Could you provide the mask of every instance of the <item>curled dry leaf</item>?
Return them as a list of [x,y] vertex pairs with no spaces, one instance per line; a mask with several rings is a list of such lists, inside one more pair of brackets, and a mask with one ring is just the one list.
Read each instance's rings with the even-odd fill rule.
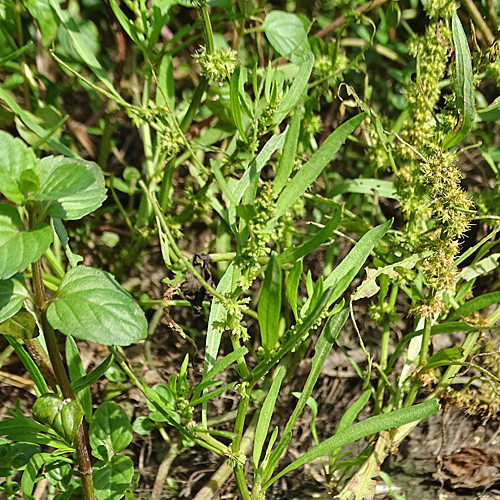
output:
[[496,484],[500,484],[500,454],[497,450],[476,448],[464,448],[459,451],[451,455],[439,458],[441,470],[438,474],[438,478],[446,483],[453,488],[482,489],[488,488]]

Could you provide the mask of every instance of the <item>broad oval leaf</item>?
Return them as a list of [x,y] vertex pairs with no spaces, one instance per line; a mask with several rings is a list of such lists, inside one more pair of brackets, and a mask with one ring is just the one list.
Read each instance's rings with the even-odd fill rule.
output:
[[[107,401],[101,404],[95,411],[90,423],[89,430],[89,438],[91,446],[93,450],[93,455],[104,460],[111,460],[113,456],[126,449],[132,439],[132,426],[127,416],[124,411],[117,403]],[[100,451],[105,449],[107,452],[107,456]]]
[[20,139],[14,138],[6,132],[0,131],[0,192],[14,203],[21,204],[25,201],[26,195],[22,191],[22,187],[19,182],[21,178],[21,174],[27,170],[32,170],[37,177],[39,173],[39,163],[33,151]]
[[51,228],[48,224],[41,222],[36,225],[32,228],[26,231],[20,216],[16,209],[12,206],[5,204],[0,204],[0,280],[5,280],[24,270],[33,262],[39,259],[47,250],[53,239],[53,233]]
[[[41,186],[47,186],[48,191],[53,188],[54,190],[58,189],[63,196],[58,198],[57,200],[45,201],[41,204],[41,208],[45,207],[48,215],[56,218],[63,219],[77,220],[97,209],[103,202],[106,198],[106,191],[103,173],[100,167],[95,163],[83,160],[77,160],[61,156],[55,157],[52,156],[43,158],[40,162],[42,173],[42,177]],[[71,168],[75,168],[75,172],[81,172],[82,167],[87,170],[87,174],[79,174],[86,183],[90,174],[93,179],[84,189],[79,189],[70,193],[63,193],[63,186],[57,187],[54,176],[55,172],[67,172],[67,165],[71,165]],[[54,177],[54,183],[50,180]]]
[[29,293],[26,287],[24,278],[22,274],[18,273],[7,280],[0,281],[0,322],[3,322],[17,313],[21,308],[24,300],[29,297]]
[[0,334],[7,335],[20,339],[32,339],[38,336],[39,332],[36,323],[35,319],[31,313],[25,310],[20,310],[16,314],[0,324]]
[[[84,164],[75,160],[63,163],[50,170],[46,167],[48,162],[42,160],[42,177],[39,192],[32,198],[41,201],[49,201],[67,197],[83,191],[96,181],[92,171],[86,168]],[[58,162],[57,157],[51,157],[53,162]]]
[[54,328],[78,338],[106,345],[120,345],[125,346],[145,338],[147,334],[147,322],[143,311],[133,299],[116,281],[112,275],[99,269],[82,266],[78,266],[67,273],[47,310],[47,319]]
[[97,500],[118,500],[122,498],[130,485],[134,474],[134,468],[132,460],[128,457],[124,456],[115,456],[110,462],[99,462],[93,466],[93,480],[95,492]]
[[291,54],[291,58],[294,63],[299,64],[303,62],[305,54],[309,54],[311,50],[307,37],[307,32],[300,18],[296,15],[291,13],[276,10],[270,12],[266,17],[263,27],[267,38],[275,50],[282,56],[286,56]]

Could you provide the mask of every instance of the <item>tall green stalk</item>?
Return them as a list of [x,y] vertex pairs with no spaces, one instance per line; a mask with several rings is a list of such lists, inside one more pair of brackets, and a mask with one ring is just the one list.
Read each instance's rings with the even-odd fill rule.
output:
[[[41,259],[32,264],[32,277],[33,287],[35,294],[36,304],[40,312],[41,325],[54,375],[65,399],[76,400],[69,378],[63,363],[61,355],[59,351],[54,330],[47,320],[46,313],[47,298],[45,289],[42,278],[42,270]],[[82,422],[74,439],[77,458],[81,479],[84,500],[95,500],[96,498],[94,490],[92,470],[85,433]],[[36,217],[32,215],[30,218],[30,226],[33,227],[36,223]],[[34,362],[38,363],[38,358],[34,358]]]

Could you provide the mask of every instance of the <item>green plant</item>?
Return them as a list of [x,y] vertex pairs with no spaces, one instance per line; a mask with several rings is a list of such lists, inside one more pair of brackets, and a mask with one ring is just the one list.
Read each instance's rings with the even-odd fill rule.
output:
[[[15,442],[22,431],[27,437],[6,458],[4,491],[13,496],[12,474],[22,470],[21,491],[29,498],[41,472],[59,492],[58,498],[95,498],[131,498],[138,479],[127,451],[133,433],[159,433],[166,446],[152,498],[158,498],[172,462],[189,447],[202,447],[225,458],[242,498],[256,500],[272,495],[273,484],[298,467],[321,457],[327,489],[341,499],[369,497],[380,464],[419,422],[435,412],[461,367],[471,367],[484,384],[498,379],[490,363],[473,363],[482,331],[495,329],[499,309],[480,321],[470,316],[499,301],[499,292],[480,289],[477,298],[469,297],[478,277],[497,269],[496,230],[486,227],[482,238],[461,254],[460,245],[474,220],[496,224],[497,189],[468,195],[457,163],[458,145],[473,148],[480,137],[485,143],[480,150],[498,182],[498,151],[489,142],[498,113],[497,100],[487,107],[478,82],[496,75],[494,39],[475,13],[470,14],[487,42],[481,44],[472,32],[474,60],[454,2],[423,1],[428,20],[424,36],[413,36],[411,23],[419,2],[344,2],[338,18],[328,25],[330,2],[321,2],[318,31],[303,14],[274,10],[266,13],[261,2],[109,2],[109,19],[97,19],[91,3],[28,0],[7,2],[0,18],[1,35],[10,48],[0,55],[8,80],[0,89],[0,99],[10,114],[4,119],[24,140],[0,133],[0,191],[9,202],[0,205],[0,327],[34,379],[38,397],[31,420],[17,408],[0,425],[0,433]],[[320,436],[314,422],[322,402],[312,396],[330,351],[353,343],[355,337],[367,360],[352,364],[363,385],[331,436]],[[166,309],[171,333],[204,350],[204,362],[183,352],[181,366],[167,368],[169,380],[149,387],[121,348],[144,339],[144,364],[154,369],[154,334]],[[98,166],[75,153],[81,140],[61,131],[66,120],[54,95],[63,90],[84,92],[93,111],[88,132],[99,136]],[[133,291],[143,309],[151,309],[148,324],[139,306],[121,286],[149,251],[158,247],[169,276],[164,301]],[[80,264],[81,258],[70,249],[85,243],[99,223],[89,220],[66,233],[62,220],[78,220],[91,213],[113,225],[102,245],[116,248],[110,260],[115,275]],[[105,401],[93,412],[89,386],[104,375],[117,385],[107,388],[110,400],[134,384],[149,407],[132,422],[114,401]],[[273,410],[312,344],[315,351],[286,422],[273,427]],[[311,427],[315,445],[285,468],[280,465],[307,405],[313,412]],[[110,357],[86,375],[74,337],[109,345]],[[210,413],[210,401],[233,392],[238,404],[221,431]],[[36,46],[38,60],[50,61],[60,80],[36,70],[26,22],[34,20],[41,43]],[[429,355],[432,335],[466,331],[463,344]],[[134,163],[119,152],[117,135],[124,131],[142,144],[142,157]],[[380,330],[375,339],[355,321],[363,299],[371,299],[370,316]],[[177,308],[191,307],[195,315],[207,318],[206,336],[184,318]],[[365,437],[366,447],[358,456],[346,457],[341,447]],[[413,315],[400,339],[395,339],[394,328],[403,312]],[[66,371],[57,347],[54,329],[66,335]],[[403,215],[396,225],[382,208],[380,197]],[[471,402],[470,379],[453,397]],[[491,383],[487,393],[493,409],[497,392]],[[89,453],[98,460],[91,480]],[[89,443],[84,439],[83,420],[90,424]],[[190,360],[203,375],[189,376]],[[64,156],[41,157],[50,149]],[[78,462],[81,484],[72,476]],[[106,182],[112,196],[100,210],[106,196]],[[367,275],[362,283],[356,279],[364,267]],[[412,305],[402,312],[397,299]],[[41,330],[48,351],[36,338]],[[116,245],[123,235],[131,244]]]
[[[129,458],[116,455],[130,443],[131,437],[120,432],[121,442],[115,443],[117,430],[106,424],[106,418],[114,418],[121,412],[130,429],[130,422],[117,404],[112,415],[105,414],[111,403],[105,403],[93,414],[89,385],[103,373],[102,368],[86,376],[74,337],[110,345],[128,345],[145,337],[147,325],[144,314],[128,293],[106,271],[77,264],[79,259],[71,251],[62,219],[77,220],[97,209],[107,196],[103,176],[99,167],[93,163],[60,156],[37,159],[31,148],[4,132],[0,132],[0,146],[2,151],[0,182],[2,194],[15,205],[0,203],[1,238],[0,247],[2,300],[1,305],[1,330],[27,366],[36,384],[38,398],[33,408],[35,422],[25,418],[18,411],[0,424],[0,432],[11,439],[23,435],[26,443],[49,445],[58,450],[57,454],[34,453],[26,465],[21,486],[24,496],[30,497],[37,472],[44,465],[65,470],[60,481],[65,492],[76,488],[71,478],[71,460],[61,455],[69,452],[76,457],[81,478],[82,498],[95,498],[93,476],[98,498],[120,498],[128,487],[133,476],[133,465]],[[41,256],[47,253],[54,238],[58,238],[67,255],[70,267],[57,282],[52,297],[48,298],[43,279]],[[94,465],[94,475],[82,423],[84,417],[90,424],[90,436],[94,455],[103,461]],[[54,328],[67,335],[66,351],[68,370],[64,365],[57,345]],[[123,492],[119,490],[117,478],[125,477]],[[106,443],[110,441],[107,454],[97,448]],[[108,493],[110,479],[118,493]],[[46,348],[37,338],[41,331]],[[26,287],[26,279],[30,280],[32,292]],[[49,392],[48,384],[57,392]]]

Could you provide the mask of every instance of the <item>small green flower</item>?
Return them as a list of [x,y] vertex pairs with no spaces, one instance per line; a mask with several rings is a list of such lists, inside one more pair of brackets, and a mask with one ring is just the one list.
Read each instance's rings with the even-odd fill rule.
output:
[[184,145],[184,138],[180,132],[176,128],[172,127],[166,127],[163,132],[161,136],[161,147],[164,152],[168,155],[175,155]]
[[218,49],[212,54],[207,53],[206,47],[202,46],[195,54],[194,56],[202,69],[202,75],[212,81],[222,81],[230,78],[236,67],[237,61],[237,53],[229,49]]

